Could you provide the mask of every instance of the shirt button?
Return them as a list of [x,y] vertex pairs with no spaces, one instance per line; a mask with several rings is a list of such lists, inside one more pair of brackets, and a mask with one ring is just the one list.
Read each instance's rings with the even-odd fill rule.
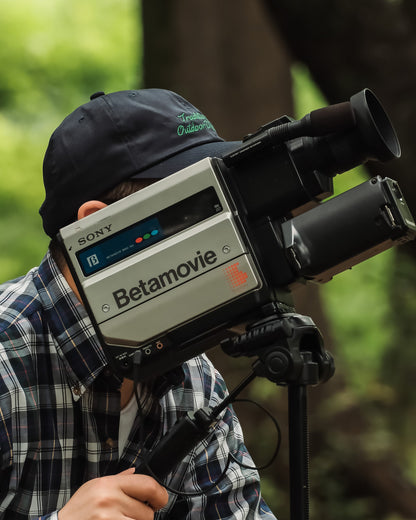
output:
[[111,438],[107,438],[107,440],[106,441],[102,443],[102,449],[106,450],[111,449],[114,447],[114,440]]
[[82,393],[81,392],[80,386],[76,385],[72,387],[72,392],[73,390],[74,395],[78,396]]
[[106,378],[110,378],[113,374],[113,372],[110,368],[106,368],[103,373]]

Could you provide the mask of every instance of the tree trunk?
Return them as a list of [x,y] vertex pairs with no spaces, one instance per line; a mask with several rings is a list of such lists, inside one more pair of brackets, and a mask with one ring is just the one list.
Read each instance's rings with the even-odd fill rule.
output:
[[174,0],[167,3],[143,0],[144,35],[144,78],[145,86],[171,89],[181,94],[207,115],[223,138],[229,140],[237,140],[285,112],[292,112],[291,78],[289,68],[290,62],[283,43],[277,40],[264,14],[261,4],[254,0],[241,2],[237,0],[200,2],[189,0]]
[[[285,113],[291,114],[293,110],[291,87],[290,60],[283,43],[277,39],[266,17],[261,4],[254,0],[243,1],[235,0],[212,0],[208,2],[195,2],[191,0],[171,0],[167,3],[150,0],[142,0],[144,40],[144,81],[146,87],[168,88],[181,94],[207,115],[221,136],[228,140],[239,140],[256,130],[259,126]],[[246,359],[240,362],[232,360],[216,348],[207,353],[224,376],[231,389],[248,373],[249,367]],[[251,407],[236,405],[250,448],[257,443],[252,432],[252,414],[259,412]],[[281,485],[284,489],[287,483],[287,475],[280,466],[279,470],[269,472],[270,487],[276,488],[276,475],[286,474]],[[284,394],[273,398],[273,409],[286,413]],[[267,448],[253,449],[264,462],[268,452]],[[277,510],[277,504],[273,503],[274,492],[267,499],[272,509]],[[260,413],[259,424],[265,419]],[[279,515],[284,507],[278,506]],[[271,426],[266,420],[266,428]]]

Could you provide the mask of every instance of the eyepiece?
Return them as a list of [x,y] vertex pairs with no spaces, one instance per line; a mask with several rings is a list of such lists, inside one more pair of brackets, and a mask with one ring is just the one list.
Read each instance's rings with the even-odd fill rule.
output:
[[401,153],[400,145],[395,131],[389,118],[378,99],[370,89],[367,88],[350,97],[350,101],[357,123],[357,129],[364,141],[368,146],[367,150],[369,154],[368,159],[373,159],[385,162],[395,158],[400,157]]

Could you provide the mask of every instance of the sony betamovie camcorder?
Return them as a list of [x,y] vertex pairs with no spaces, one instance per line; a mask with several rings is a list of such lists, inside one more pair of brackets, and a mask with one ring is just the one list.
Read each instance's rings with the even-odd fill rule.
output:
[[315,110],[299,121],[284,116],[260,128],[257,132],[246,137],[238,148],[222,158],[207,158],[60,230],[59,236],[75,280],[111,364],[120,375],[132,378],[134,355],[140,351],[140,363],[135,374],[140,381],[162,374],[214,346],[230,334],[230,328],[288,308],[291,304],[291,290],[297,283],[326,282],[334,275],[395,245],[415,238],[416,226],[397,182],[389,178],[376,177],[323,203],[333,192],[332,177],[368,160],[386,161],[400,156],[400,147],[394,130],[380,103],[370,90],[366,89],[351,97],[350,101]]

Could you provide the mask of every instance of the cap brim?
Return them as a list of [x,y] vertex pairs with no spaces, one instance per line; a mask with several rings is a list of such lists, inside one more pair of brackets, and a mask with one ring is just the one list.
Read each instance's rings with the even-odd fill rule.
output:
[[139,172],[132,177],[132,179],[149,178],[164,178],[207,157],[214,157],[219,158],[234,150],[240,146],[242,142],[236,141],[216,141],[202,144],[185,150],[151,167]]

